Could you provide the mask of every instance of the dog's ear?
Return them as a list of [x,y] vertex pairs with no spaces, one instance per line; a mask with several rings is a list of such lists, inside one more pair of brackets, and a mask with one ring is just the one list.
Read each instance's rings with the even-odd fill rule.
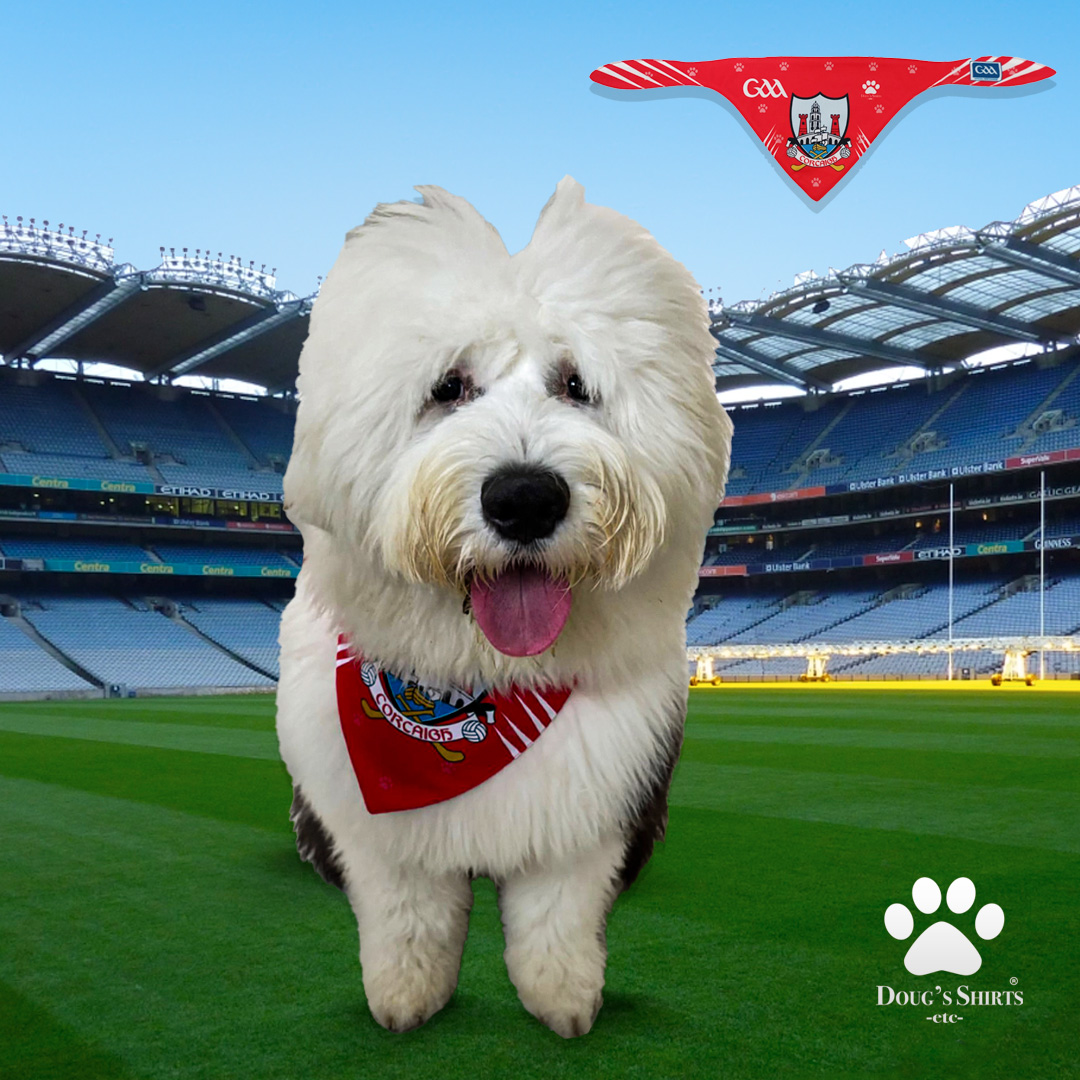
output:
[[561,180],[541,213],[529,245],[515,256],[520,286],[542,303],[559,306],[569,315],[588,318],[590,310],[616,320],[643,320],[666,326],[688,318],[707,332],[708,323],[704,300],[692,275],[642,225],[609,208],[586,202],[584,188],[569,175]]
[[576,333],[581,347],[606,354],[609,362],[595,365],[601,375],[628,371],[636,364],[639,379],[661,375],[670,397],[679,402],[681,425],[705,446],[705,461],[698,480],[706,503],[718,498],[725,484],[729,463],[731,422],[716,397],[712,366],[716,344],[711,334],[708,307],[694,276],[642,226],[614,210],[586,202],[584,188],[569,175],[562,180],[541,213],[529,245],[514,257],[521,287],[537,299],[549,324],[567,338]]
[[[506,248],[497,230],[465,199],[434,185],[419,185],[415,187],[422,200],[378,204],[361,225],[349,231],[346,237],[346,252],[350,245],[383,241],[393,244],[397,250],[410,244],[430,244],[457,257],[464,252],[485,251],[489,254],[507,256]],[[430,236],[432,226],[438,230],[439,236]]]
[[395,420],[371,388],[385,383],[386,368],[430,337],[432,326],[505,287],[508,253],[497,231],[465,200],[433,185],[416,188],[423,200],[379,204],[360,227],[352,229],[313,306],[308,337],[301,353],[297,386],[300,397],[293,450],[283,482],[290,518],[332,532],[348,513],[351,490],[350,468],[370,459],[370,445],[380,445],[392,455],[396,437],[387,430]]
[[320,494],[325,485],[319,481],[323,462],[319,444],[321,440],[304,422],[305,417],[302,404],[297,415],[293,446],[288,465],[283,478],[283,497],[284,509],[291,522],[299,528],[306,523],[331,532],[332,509],[320,500]]

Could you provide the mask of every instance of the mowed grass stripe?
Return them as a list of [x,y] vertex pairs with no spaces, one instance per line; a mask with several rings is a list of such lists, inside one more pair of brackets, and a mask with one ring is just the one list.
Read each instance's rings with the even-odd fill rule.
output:
[[671,796],[674,805],[731,813],[789,818],[919,834],[959,838],[1080,854],[1080,795],[1064,792],[969,786],[834,773],[819,773],[777,768],[715,765],[684,760],[677,766]]
[[275,760],[279,757],[276,733],[187,724],[176,724],[157,722],[121,721],[83,716],[27,716],[22,714],[0,713],[0,731],[41,737],[73,739],[211,754],[218,754],[264,760]]
[[696,689],[690,690],[690,722],[721,723],[730,718],[738,722],[753,717],[776,726],[801,726],[809,722],[818,727],[851,727],[853,721],[873,727],[901,731],[921,730],[931,725],[944,732],[983,727],[988,734],[1003,726],[1026,732],[1045,727],[1049,735],[1061,727],[1080,736],[1080,695],[1067,692],[1041,691],[1028,694],[989,691],[968,693],[937,691],[869,691],[781,688],[748,690]]
[[238,823],[289,832],[288,812],[293,790],[283,763],[276,761],[72,739],[0,733],[0,776],[62,785],[75,790],[120,798],[147,805],[163,807],[222,821]]
[[119,1058],[105,1052],[87,1040],[81,1039],[56,1021],[48,1011],[35,1004],[0,979],[0,1063],[4,1068],[3,1076],[19,1080],[129,1080],[132,1076]]
[[908,750],[852,747],[780,742],[750,742],[687,738],[679,760],[704,764],[775,768],[824,773],[850,774],[890,779],[938,782],[957,787],[1001,788],[1025,788],[1031,791],[1060,791],[1080,794],[1080,770],[1073,756],[1043,757],[929,751],[917,745]]
[[89,699],[66,702],[56,701],[0,703],[0,716],[22,716],[44,720],[74,716],[142,723],[159,719],[168,723],[268,731],[274,729],[276,700],[272,694],[257,695],[211,695],[194,698]]
[[724,723],[708,725],[697,723],[687,727],[687,739],[801,745],[811,745],[891,750],[917,748],[923,750],[1042,757],[1080,757],[1080,740],[1070,731],[1062,731],[1057,739],[1037,738],[1029,735],[949,733],[830,727],[747,725]]

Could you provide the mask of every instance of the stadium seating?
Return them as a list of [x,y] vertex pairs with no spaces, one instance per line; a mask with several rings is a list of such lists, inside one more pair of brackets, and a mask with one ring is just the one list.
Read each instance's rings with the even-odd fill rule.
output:
[[213,687],[272,687],[272,680],[233,659],[181,625],[144,605],[112,597],[100,596],[38,597],[36,607],[24,607],[24,616],[50,642],[106,684],[123,684],[130,688],[155,689]]
[[0,392],[0,453],[6,444],[18,443],[25,452],[34,455],[104,459],[110,456],[91,421],[75,396],[70,381],[47,379],[37,386],[27,386],[5,379]]
[[278,633],[280,621],[280,609],[255,600],[198,597],[182,599],[181,612],[183,618],[215,641],[277,677],[278,671]]
[[147,551],[134,544],[92,540],[64,540],[45,537],[0,537],[0,554],[20,558],[30,558],[96,560],[155,561]]
[[287,460],[291,452],[293,435],[294,417],[271,406],[241,398],[215,398],[215,407],[232,429],[257,459],[266,464],[273,459]]
[[780,599],[780,595],[764,595],[748,599],[731,597],[721,599],[718,603],[691,619],[687,627],[688,645],[699,645],[717,643],[753,624],[769,618]]
[[[1033,362],[1022,362],[995,369],[980,369],[931,393],[922,385],[906,385],[834,398],[812,412],[804,411],[805,400],[733,408],[734,434],[729,495],[862,480],[913,470],[951,468],[1014,455],[1080,445],[1080,377],[1076,360],[1040,370]],[[1040,434],[1022,427],[1043,408],[1062,411],[1067,428]],[[905,448],[920,431],[934,433],[917,452]],[[820,464],[804,464],[812,450],[820,456]]]
[[[811,601],[783,608],[777,598],[753,600],[726,598],[688,622],[688,644],[782,644],[816,640],[833,645],[859,641],[908,641],[946,638],[949,612],[948,587],[939,584],[912,589],[906,596],[888,599],[876,594],[842,590],[811,596]],[[1080,633],[1080,574],[1049,581],[1044,598],[1037,589],[1008,592],[1005,579],[995,578],[956,583],[953,593],[953,639],[1038,635],[1040,631],[1040,604],[1045,602],[1045,632],[1053,636]],[[881,675],[940,675],[947,664],[944,654],[899,654],[869,658],[835,659],[829,669],[835,674],[866,676]],[[723,677],[793,676],[806,671],[806,661],[802,657],[717,661],[715,671]],[[970,667],[977,674],[1000,670],[1002,655],[983,650],[956,655],[955,668]],[[741,629],[738,614],[744,612]],[[746,618],[749,613],[764,617]]]
[[[207,396],[196,393],[180,393],[173,401],[164,400],[144,387],[87,383],[82,389],[83,396],[122,455],[134,454],[144,448],[153,457],[154,467],[166,483],[181,485],[203,485],[220,488],[256,489],[281,494],[281,477],[253,455],[247,456],[243,446],[215,416]],[[282,414],[265,408],[275,438],[282,438],[281,427],[273,422]]]
[[93,686],[62,664],[6,617],[0,616],[0,693],[42,693],[85,690],[92,690]]
[[[1031,361],[978,370],[931,393],[926,385],[911,384],[827,398],[809,410],[805,399],[732,408],[735,426],[729,496],[793,487],[864,480],[914,469],[947,468],[1011,455],[1080,445],[1080,380],[1074,360],[1041,370]],[[293,417],[273,404],[243,398],[182,392],[167,401],[145,386],[47,379],[33,388],[6,381],[0,399],[0,467],[11,472],[153,482],[158,476],[167,483],[281,492],[281,469],[291,450]],[[1040,432],[1024,427],[1043,409],[1061,413],[1054,429]],[[152,472],[131,458],[138,447],[145,447],[153,458]],[[117,460],[99,434],[86,407],[100,423],[123,460]],[[914,450],[911,439],[921,431],[927,438]]]
[[154,543],[152,550],[165,562],[194,564],[207,563],[230,566],[271,566],[296,569],[300,551],[295,552],[297,561],[293,561],[279,552],[260,547],[252,548],[163,543]]

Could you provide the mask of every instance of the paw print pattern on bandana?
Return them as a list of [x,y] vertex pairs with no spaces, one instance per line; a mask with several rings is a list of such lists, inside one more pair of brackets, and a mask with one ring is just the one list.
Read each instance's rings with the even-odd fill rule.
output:
[[880,84],[874,80],[868,80],[862,84],[863,92],[868,95],[877,95],[880,90]]
[[692,77],[696,76],[698,69],[695,67],[691,67],[686,70],[688,70],[688,74]]
[[871,61],[868,65],[868,69],[872,72],[877,71],[878,67],[878,63]]
[[824,65],[825,71],[832,71],[834,67],[833,61],[825,61]]
[[918,69],[918,64],[910,64],[907,69],[909,74],[913,74],[917,73]]
[[780,61],[779,67],[781,71],[786,71],[789,69],[789,65],[787,61]]
[[760,113],[764,113],[768,110],[768,105],[763,102],[758,104],[758,110]]
[[[905,968],[912,974],[919,976],[945,971],[968,977],[978,971],[982,964],[982,957],[967,936],[949,922],[939,920],[923,930],[910,947],[904,959]],[[914,919],[910,910],[904,904],[894,903],[885,912],[884,921],[887,932],[896,940],[906,940],[914,932]],[[999,935],[1004,925],[1004,914],[999,904],[989,903],[981,907],[975,917],[975,932],[982,940],[991,940]],[[916,908],[925,915],[932,915],[941,905],[941,891],[936,882],[926,876],[915,881],[912,890],[912,898]],[[961,915],[970,910],[974,903],[976,890],[970,878],[960,877],[951,882],[946,895],[947,906],[954,914]]]
[[880,104],[876,104],[874,108],[875,108],[875,113],[881,114],[880,113],[884,112],[884,106]]

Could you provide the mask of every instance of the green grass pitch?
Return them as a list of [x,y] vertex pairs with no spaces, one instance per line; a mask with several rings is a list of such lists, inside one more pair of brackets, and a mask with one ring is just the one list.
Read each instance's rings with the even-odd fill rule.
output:
[[[269,696],[0,704],[0,1076],[14,1080],[446,1078],[483,1076],[656,1078],[891,1077],[1055,1078],[1080,1075],[1080,695],[1057,693],[761,690],[694,690],[684,750],[673,787],[669,835],[638,884],[619,900],[610,918],[606,1003],[590,1036],[566,1043],[524,1013],[506,976],[494,889],[480,880],[458,991],[448,1007],[419,1031],[393,1036],[374,1025],[363,1002],[354,920],[345,900],[297,859],[288,822],[289,782],[277,755]],[[951,918],[980,948],[984,965],[974,976],[910,976],[901,964],[908,945],[886,935],[882,913],[925,874],[942,885],[968,875],[978,888],[973,910]],[[951,1026],[925,1019],[943,1006],[877,1006],[878,988],[1022,991],[1022,1006],[953,1006]],[[1005,909],[1004,931],[985,944],[973,934],[974,911],[991,900]],[[917,933],[932,920],[915,912]]]

